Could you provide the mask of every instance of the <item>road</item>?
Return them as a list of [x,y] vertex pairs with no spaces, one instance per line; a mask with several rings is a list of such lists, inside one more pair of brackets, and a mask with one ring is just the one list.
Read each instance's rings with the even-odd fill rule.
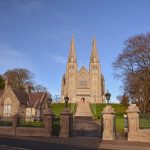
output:
[[[34,138],[33,139],[29,138],[30,139],[22,138],[22,137],[19,139],[12,137],[0,137],[0,150],[36,150],[96,150],[99,144],[99,139],[97,138],[77,138],[70,138],[66,139],[54,138]],[[107,150],[105,149],[100,149],[103,150]]]

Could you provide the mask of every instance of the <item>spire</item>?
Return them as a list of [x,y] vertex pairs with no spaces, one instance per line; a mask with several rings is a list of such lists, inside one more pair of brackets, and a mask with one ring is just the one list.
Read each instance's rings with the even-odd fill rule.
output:
[[75,45],[74,38],[74,34],[72,34],[72,38],[70,48],[68,59],[68,62],[76,62],[76,56]]
[[92,44],[92,50],[91,55],[90,62],[99,62],[98,54],[96,44],[96,40],[95,36],[94,36]]

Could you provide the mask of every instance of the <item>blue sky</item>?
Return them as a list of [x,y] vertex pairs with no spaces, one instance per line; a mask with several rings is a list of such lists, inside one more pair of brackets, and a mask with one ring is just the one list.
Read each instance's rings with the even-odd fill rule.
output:
[[18,68],[27,68],[35,74],[35,82],[45,85],[53,95],[60,94],[61,86],[61,80],[62,76],[65,71],[68,54],[72,33],[74,33],[79,70],[83,63],[87,68],[89,64],[93,35],[97,36],[96,37],[101,66],[101,69],[105,77],[106,87],[111,92],[112,96],[111,100],[116,102],[116,96],[121,94],[120,86],[122,82],[114,79],[113,74],[112,63],[120,52],[122,50],[124,41],[129,37],[133,35],[150,31],[150,0],[0,0],[0,74],[4,73],[7,69]]

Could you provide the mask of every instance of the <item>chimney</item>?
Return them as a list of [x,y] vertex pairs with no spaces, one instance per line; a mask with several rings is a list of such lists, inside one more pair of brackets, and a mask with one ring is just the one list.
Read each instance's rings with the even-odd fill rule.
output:
[[8,87],[9,85],[9,81],[7,76],[5,79],[5,91]]
[[25,84],[25,90],[27,93],[31,93],[31,88],[33,87],[29,84]]

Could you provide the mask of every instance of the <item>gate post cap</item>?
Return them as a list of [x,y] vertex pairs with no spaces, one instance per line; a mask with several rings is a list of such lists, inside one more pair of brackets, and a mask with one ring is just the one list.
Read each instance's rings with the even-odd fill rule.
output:
[[114,114],[115,113],[114,108],[111,107],[111,105],[107,105],[103,110],[102,113],[105,114]]
[[51,109],[52,108],[46,108],[44,112],[44,115],[53,115],[53,113]]
[[130,113],[139,113],[140,111],[139,112],[139,107],[135,104],[130,104],[128,107],[127,111],[125,112]]

